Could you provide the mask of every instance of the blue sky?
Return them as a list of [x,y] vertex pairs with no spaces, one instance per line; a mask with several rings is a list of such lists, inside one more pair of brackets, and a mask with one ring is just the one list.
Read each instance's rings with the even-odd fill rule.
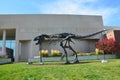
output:
[[1,0],[0,3],[0,14],[67,14],[84,15],[102,15],[103,17],[103,22],[105,26],[120,26],[120,7],[119,2],[120,4],[120,0]]

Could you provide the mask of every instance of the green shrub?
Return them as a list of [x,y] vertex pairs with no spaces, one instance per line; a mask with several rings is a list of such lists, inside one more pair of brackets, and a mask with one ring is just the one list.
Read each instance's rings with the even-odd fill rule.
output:
[[110,52],[106,52],[102,50],[100,50],[96,48],[95,52],[97,53],[95,54],[113,54]]
[[0,58],[5,58],[5,56],[0,54]]
[[90,52],[90,55],[96,55],[96,52]]
[[43,57],[48,57],[48,50],[40,50],[42,51],[38,54],[40,55],[40,53],[41,53]]
[[40,56],[40,54],[44,57],[53,57],[61,56],[61,54],[59,50],[51,50],[51,55],[49,56],[48,54],[48,50],[41,50],[39,54]]
[[104,51],[102,50],[100,50],[96,48],[95,53],[96,51],[97,56],[99,54],[104,54]]
[[88,56],[92,54],[89,53],[78,53],[79,56]]
[[88,53],[78,53],[78,56],[87,56],[96,55],[96,52],[92,52]]
[[51,50],[51,56],[54,57],[61,56],[61,54],[59,50]]
[[95,51],[98,56],[99,53],[99,49],[96,48]]

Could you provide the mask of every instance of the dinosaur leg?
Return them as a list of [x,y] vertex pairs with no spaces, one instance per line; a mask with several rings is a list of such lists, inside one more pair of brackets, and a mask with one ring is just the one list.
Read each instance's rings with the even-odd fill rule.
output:
[[42,44],[39,44],[39,50],[40,60],[40,64],[43,64],[41,51],[42,49]]
[[61,57],[61,62],[65,56],[65,54],[62,54]]
[[65,48],[63,48],[64,52],[65,52],[66,60],[65,64],[70,64],[70,61],[69,63],[67,52]]
[[69,49],[73,51],[75,54],[75,58],[74,63],[79,63],[78,56],[77,57],[77,52],[70,46],[69,45]]
[[[60,45],[63,49],[65,54],[66,60],[65,64],[70,64],[69,59],[68,61],[68,56],[67,52],[65,48],[66,48],[67,41],[65,39],[65,44],[63,43],[64,41],[63,39],[60,43]],[[61,58],[61,60],[63,56],[64,58],[64,55],[62,55]],[[63,44],[64,44],[64,45],[63,46]]]

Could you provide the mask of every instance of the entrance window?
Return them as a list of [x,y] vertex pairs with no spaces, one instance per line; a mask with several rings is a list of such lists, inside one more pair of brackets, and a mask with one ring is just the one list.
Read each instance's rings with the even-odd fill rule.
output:
[[[15,40],[6,40],[6,47],[14,50],[14,54],[15,52]],[[0,48],[2,48],[2,40],[0,40]]]

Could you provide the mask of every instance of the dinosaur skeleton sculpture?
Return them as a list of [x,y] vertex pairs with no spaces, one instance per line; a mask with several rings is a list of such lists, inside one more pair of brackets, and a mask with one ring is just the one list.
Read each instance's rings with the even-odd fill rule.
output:
[[[76,56],[74,62],[75,63],[79,63],[78,57],[77,56],[77,52],[72,48],[70,44],[71,44],[71,41],[73,43],[72,39],[81,39],[89,37],[94,36],[103,32],[107,31],[108,30],[103,30],[89,35],[81,36],[70,33],[63,33],[50,35],[44,34],[42,34],[34,38],[34,41],[37,41],[36,45],[40,44],[39,45],[39,49],[41,52],[42,48],[42,44],[44,40],[45,42],[46,38],[51,40],[52,38],[63,39],[60,41],[60,45],[63,49],[65,53],[66,59],[65,65],[66,64],[70,64],[69,60],[68,59],[68,54],[66,49],[68,48],[69,49],[74,52],[75,56]],[[40,61],[42,64],[42,57],[40,54]],[[61,56],[61,57],[62,58],[64,55]]]

